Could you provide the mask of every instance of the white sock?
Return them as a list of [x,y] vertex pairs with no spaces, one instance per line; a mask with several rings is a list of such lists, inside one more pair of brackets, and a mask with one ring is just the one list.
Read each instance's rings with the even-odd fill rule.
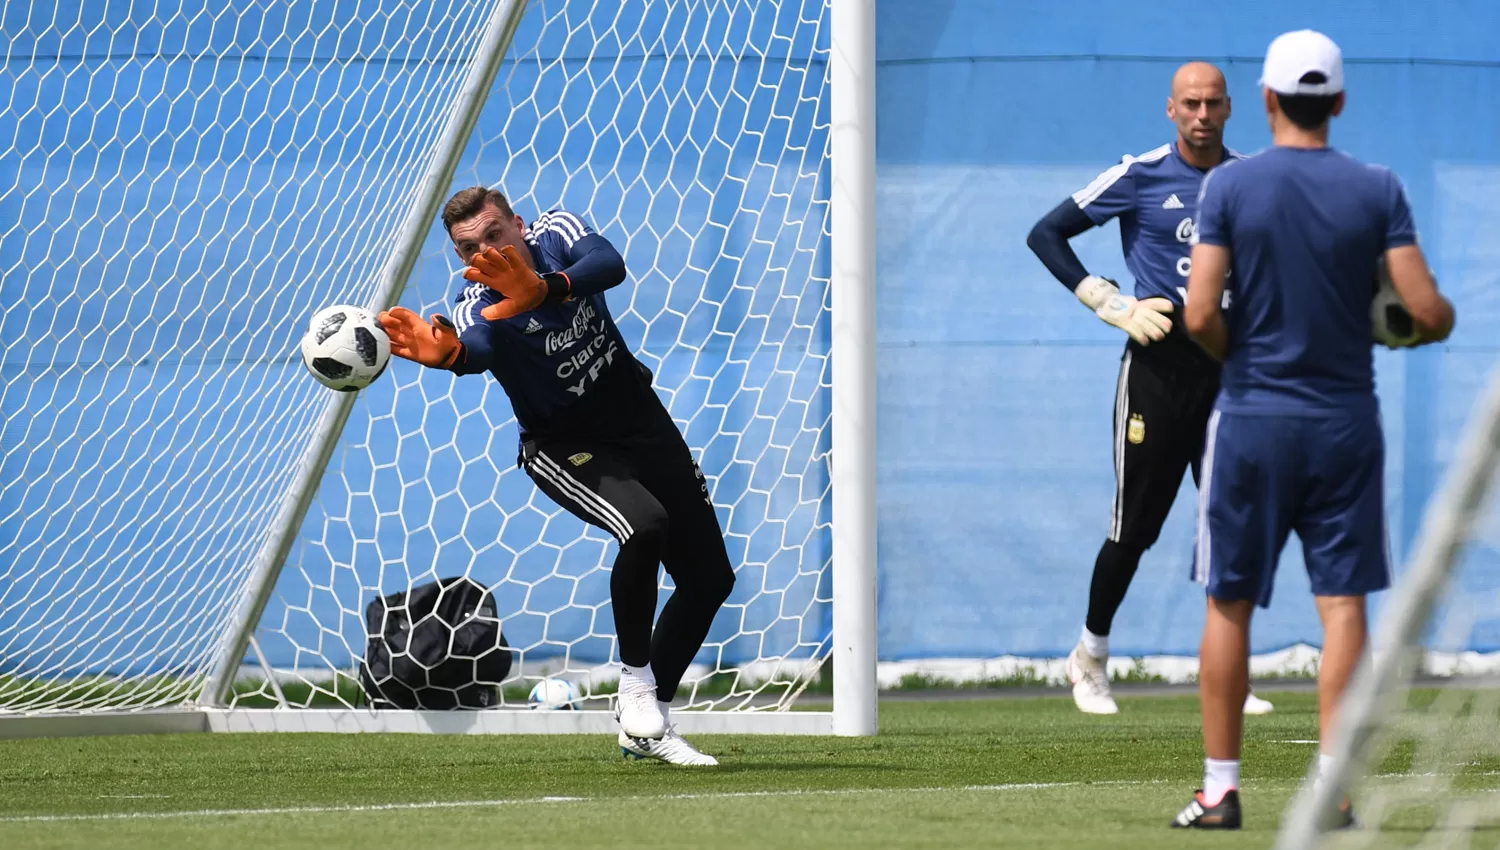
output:
[[671,703],[669,702],[658,700],[658,705],[664,719],[668,720],[670,723],[670,713]]
[[1206,803],[1211,806],[1219,803],[1227,792],[1238,788],[1240,764],[1239,760],[1220,760],[1205,758],[1205,775],[1203,791]]
[[1315,787],[1320,787],[1331,772],[1335,761],[1332,755],[1320,752],[1319,756],[1317,777],[1315,781]]
[[1085,650],[1091,657],[1102,660],[1109,658],[1109,641],[1108,636],[1095,635],[1085,627],[1082,631],[1080,640]]
[[632,667],[628,665],[622,665],[623,669],[623,677],[628,677],[636,679],[645,683],[654,688],[656,683],[653,671],[649,664],[643,667]]

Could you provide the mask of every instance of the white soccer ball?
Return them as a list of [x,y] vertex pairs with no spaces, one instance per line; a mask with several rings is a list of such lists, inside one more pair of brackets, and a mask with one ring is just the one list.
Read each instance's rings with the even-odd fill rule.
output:
[[387,366],[390,356],[389,338],[373,314],[362,308],[345,305],[335,305],[323,309],[314,314],[301,341],[301,353],[305,366],[319,382],[332,389],[347,392],[357,391],[368,386],[378,378]]
[[538,682],[530,692],[527,702],[530,709],[550,711],[561,710],[579,710],[582,697],[576,686],[568,680],[554,677],[547,677]]
[[1415,327],[1411,316],[1394,287],[1383,257],[1378,263],[1376,291],[1371,304],[1371,317],[1374,340],[1391,348],[1410,347],[1420,340],[1420,335]]

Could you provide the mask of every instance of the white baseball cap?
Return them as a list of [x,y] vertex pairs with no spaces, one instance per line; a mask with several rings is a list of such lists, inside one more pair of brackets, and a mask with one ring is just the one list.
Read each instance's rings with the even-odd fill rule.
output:
[[[1332,95],[1344,91],[1342,53],[1337,44],[1324,34],[1311,30],[1301,30],[1285,33],[1275,38],[1267,49],[1260,84],[1279,94],[1290,95]],[[1310,73],[1317,73],[1323,76],[1324,82],[1303,82],[1301,78]]]

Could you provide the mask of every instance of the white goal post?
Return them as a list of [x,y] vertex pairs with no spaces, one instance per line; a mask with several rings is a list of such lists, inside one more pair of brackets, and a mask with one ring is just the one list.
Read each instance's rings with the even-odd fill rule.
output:
[[[303,372],[294,347],[310,313],[333,302],[448,312],[459,266],[435,218],[454,189],[479,183],[501,189],[528,221],[556,207],[576,212],[623,250],[631,276],[608,301],[706,472],[737,573],[736,589],[683,683],[671,718],[684,732],[875,735],[874,0],[295,0],[285,3],[114,0],[87,5],[38,0],[0,17],[14,73],[0,119],[18,130],[0,177],[0,261],[5,267],[0,340],[0,737],[202,730],[487,733],[609,733],[614,630],[607,596],[611,542],[546,500],[515,466],[515,425],[500,387],[489,376],[456,377],[397,362],[361,394],[331,393]],[[359,683],[369,603],[421,583],[460,575],[491,588],[514,661],[487,710],[409,711],[370,708]],[[580,688],[582,711],[528,711],[526,690],[553,675]]]
[[[1491,778],[1500,767],[1500,681],[1448,682],[1431,698],[1413,698],[1414,679],[1421,671],[1424,641],[1434,636],[1462,647],[1470,642],[1475,624],[1495,621],[1500,595],[1493,587],[1469,600],[1449,599],[1465,550],[1478,543],[1500,551],[1500,500],[1495,499],[1500,473],[1500,368],[1497,364],[1473,411],[1443,483],[1429,502],[1408,568],[1398,581],[1371,635],[1372,650],[1360,664],[1343,698],[1332,748],[1333,768],[1319,785],[1316,757],[1302,788],[1289,805],[1276,846],[1280,850],[1303,850],[1323,846],[1374,846],[1389,827],[1397,829],[1401,846],[1468,846],[1464,835],[1480,824],[1500,825],[1500,797]],[[1347,792],[1354,804],[1361,828],[1348,833],[1324,831]],[[1399,761],[1392,771],[1381,770],[1382,761],[1393,756]],[[1459,602],[1443,615],[1437,615],[1446,599]],[[1426,832],[1433,842],[1413,844]]]

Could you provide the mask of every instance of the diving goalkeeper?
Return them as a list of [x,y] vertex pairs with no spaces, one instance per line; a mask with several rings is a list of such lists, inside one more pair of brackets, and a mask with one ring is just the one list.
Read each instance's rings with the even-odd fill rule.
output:
[[[428,321],[400,306],[379,315],[397,356],[462,375],[490,372],[509,396],[520,431],[520,464],[546,496],[580,519],[613,535],[619,545],[609,585],[622,670],[618,696],[619,745],[626,754],[683,765],[715,765],[717,761],[688,744],[669,723],[669,708],[683,674],[705,640],[716,613],[731,593],[735,577],[704,477],[670,415],[652,388],[650,371],[633,356],[612,319],[603,293],[626,279],[624,260],[612,244],[571,213],[553,209],[527,225],[500,192],[483,186],[461,190],[448,201],[441,217],[457,253],[467,266],[451,320],[437,313]],[[655,623],[659,563],[672,577],[676,588]]]

